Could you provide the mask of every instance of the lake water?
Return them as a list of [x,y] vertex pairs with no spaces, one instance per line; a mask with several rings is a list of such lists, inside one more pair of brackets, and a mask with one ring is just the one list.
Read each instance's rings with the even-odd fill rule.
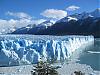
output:
[[86,64],[91,66],[94,70],[100,71],[100,38],[97,38],[96,40],[95,38],[94,45],[90,46],[92,47],[87,48],[83,51],[78,59],[81,60],[77,62],[81,64]]

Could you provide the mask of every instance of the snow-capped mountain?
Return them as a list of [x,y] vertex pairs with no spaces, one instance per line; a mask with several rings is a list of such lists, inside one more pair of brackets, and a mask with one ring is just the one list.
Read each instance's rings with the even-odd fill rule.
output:
[[73,20],[77,21],[78,19],[73,17],[67,16],[57,21],[56,23],[64,22],[68,22],[72,20]]
[[91,12],[84,12],[80,14],[76,13],[77,14],[70,15],[71,17],[79,19],[85,19],[89,17],[93,17],[96,18],[100,17],[100,8],[97,8],[97,9]]
[[85,19],[89,17],[93,17],[90,13],[84,12],[80,14],[77,13],[67,16],[62,19],[61,19],[55,23],[65,22],[68,22],[72,20],[77,21],[81,19]]
[[44,35],[61,35],[65,34],[63,35],[70,34],[74,34],[78,35],[82,34],[85,35],[83,34],[90,35],[95,35],[100,36],[98,35],[100,32],[100,8],[96,9],[95,11],[91,12],[84,12],[80,14],[77,14],[69,15],[55,22],[56,21],[49,20],[51,21],[46,21],[36,26],[31,28],[27,28],[28,29],[27,31],[25,26],[25,28],[23,28],[19,29],[12,33],[15,34],[29,34]]
[[23,27],[19,29],[17,29],[17,30],[13,32],[13,33],[17,34],[15,33],[19,34],[22,34],[35,33],[41,30],[46,29],[51,26],[56,22],[52,20],[48,20],[44,22],[37,25],[33,24],[35,25],[31,24],[26,26],[27,27]]
[[56,22],[52,20],[48,20],[38,25],[39,27],[39,25],[44,26],[51,26]]
[[85,19],[89,17],[93,17],[96,18],[100,17],[100,8],[99,8],[95,10],[89,13],[90,12],[83,12],[79,14],[77,13],[67,16],[56,22],[56,23],[63,22],[68,22],[72,20],[75,20],[76,21],[80,19]]
[[89,17],[85,19],[81,19],[77,21],[73,20],[72,20],[68,22],[63,22],[55,23],[53,26],[49,27],[46,29],[39,32],[38,33],[38,34],[43,35],[93,35],[97,37],[100,37],[99,33],[100,35],[100,18],[97,18]]
[[32,28],[37,26],[34,24],[30,24],[25,27],[20,28],[13,32],[14,33],[16,33],[21,34],[19,33],[24,34],[26,33]]
[[41,27],[48,28],[48,27],[53,25],[53,24],[56,22],[52,20],[48,20],[46,21],[45,21],[37,25],[37,27]]
[[90,13],[93,17],[96,17],[94,18],[100,17],[100,8],[99,8],[94,11]]
[[79,19],[77,20],[81,19],[84,19],[89,17],[93,17],[92,16],[90,13],[84,12],[80,14],[75,13],[77,14],[75,14],[69,16]]

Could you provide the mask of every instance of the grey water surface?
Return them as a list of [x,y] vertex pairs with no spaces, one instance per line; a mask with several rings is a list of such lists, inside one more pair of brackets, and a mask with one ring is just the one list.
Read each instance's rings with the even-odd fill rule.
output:
[[80,61],[77,61],[78,63],[83,64],[90,65],[92,69],[93,68],[95,70],[100,71],[100,38],[96,38],[93,45],[90,47],[85,49],[81,54],[79,58]]

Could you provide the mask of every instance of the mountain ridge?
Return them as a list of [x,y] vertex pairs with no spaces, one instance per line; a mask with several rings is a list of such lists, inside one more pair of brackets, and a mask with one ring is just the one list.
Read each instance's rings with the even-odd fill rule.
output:
[[71,34],[76,35],[94,35],[96,37],[100,37],[99,33],[100,35],[100,10],[99,8],[97,9],[92,12],[88,13],[89,12],[84,12],[80,14],[75,14],[67,16],[55,22],[49,21],[51,20],[47,21],[46,21],[42,23],[35,27],[28,29],[30,30],[26,30],[24,29],[23,31],[19,31],[21,30],[19,29],[12,33],[13,34],[27,34],[42,35],[73,35]]

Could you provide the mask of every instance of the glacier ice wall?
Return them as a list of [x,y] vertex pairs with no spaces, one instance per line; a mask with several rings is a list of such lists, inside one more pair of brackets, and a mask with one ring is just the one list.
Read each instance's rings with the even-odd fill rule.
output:
[[84,47],[84,44],[87,44],[93,41],[94,41],[94,37],[92,36],[41,36],[25,35],[1,35],[0,38],[0,66],[9,66],[16,65],[27,64],[36,63],[41,60],[41,56],[43,59],[44,60],[53,60],[55,61],[64,60],[70,57],[75,50],[79,48],[83,45]]

